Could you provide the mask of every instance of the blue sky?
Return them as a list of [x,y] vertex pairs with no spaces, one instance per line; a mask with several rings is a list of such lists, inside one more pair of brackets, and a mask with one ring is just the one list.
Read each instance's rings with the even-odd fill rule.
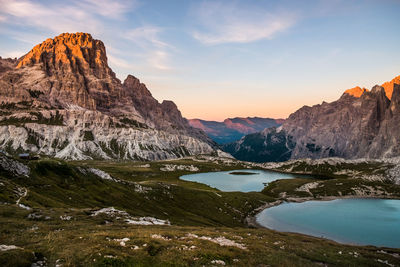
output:
[[369,88],[400,75],[400,0],[357,1],[353,0],[292,0],[215,1],[165,0],[154,1],[96,0],[64,1],[0,0],[0,56],[5,57],[19,57],[29,51],[35,44],[64,32],[88,32],[105,43],[110,65],[122,81],[129,74],[133,74],[146,84],[155,97],[160,101],[167,99],[175,101],[185,117],[217,120],[237,116],[254,116],[284,118],[302,106],[337,100],[344,90],[358,85]]

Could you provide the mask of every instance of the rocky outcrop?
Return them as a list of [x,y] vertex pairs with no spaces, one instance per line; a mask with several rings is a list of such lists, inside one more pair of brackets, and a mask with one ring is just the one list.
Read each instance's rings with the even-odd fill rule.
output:
[[361,97],[361,96],[364,92],[368,91],[368,90],[364,88],[360,88],[359,86],[352,88],[345,91],[344,93],[352,96],[357,98]]
[[385,92],[388,98],[391,99],[392,97],[393,91],[396,84],[400,84],[400,75],[396,77],[395,78],[388,82],[386,82],[381,85],[385,90]]
[[[316,159],[335,156],[349,159],[360,158],[386,158],[400,155],[400,109],[400,90],[398,84],[394,83],[391,98],[388,98],[388,89],[381,86],[374,86],[371,91],[357,87],[346,91],[339,100],[329,103],[324,103],[312,107],[304,106],[289,116],[282,126],[275,131],[278,135],[271,130],[268,135],[262,133],[258,134],[257,141],[249,142],[244,142],[249,136],[244,137],[236,143],[225,147],[226,151],[239,159],[249,159],[250,156],[243,152],[246,148],[249,152],[258,149],[260,156],[253,161],[264,161],[263,154],[273,154],[274,158],[268,157],[269,161],[283,161],[289,153],[291,159],[308,158]],[[276,150],[277,143],[281,147],[288,148],[280,152]],[[287,140],[291,140],[291,145],[287,146]],[[275,136],[273,143],[270,135]],[[285,138],[276,138],[284,134]]]
[[19,60],[0,59],[0,148],[13,152],[29,151],[64,158],[76,159],[97,158],[115,158],[148,160],[172,158],[196,154],[217,152],[217,147],[203,132],[190,126],[172,101],[164,101],[160,103],[154,98],[144,84],[130,74],[122,84],[108,65],[105,46],[100,40],[93,39],[91,35],[86,33],[64,33],[52,39],[48,39],[35,47]]
[[199,120],[201,119],[194,119],[188,120],[191,126],[202,130],[211,138],[218,143],[223,144],[233,142],[240,139],[242,137],[247,134],[254,133],[261,131],[267,128],[276,127],[281,125],[284,120],[280,119],[276,119],[253,117],[249,117],[245,118],[230,118],[226,119],[222,122]]

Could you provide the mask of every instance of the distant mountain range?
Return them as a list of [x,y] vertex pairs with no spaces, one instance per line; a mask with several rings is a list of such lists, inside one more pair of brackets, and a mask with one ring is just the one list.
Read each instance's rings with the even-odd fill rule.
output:
[[145,85],[132,75],[128,75],[124,82],[120,81],[108,65],[105,46],[102,41],[94,39],[87,33],[64,33],[52,39],[48,39],[37,45],[20,59],[0,59],[0,149],[11,154],[27,152],[31,152],[68,159],[121,159],[152,160],[174,158],[199,154],[214,154],[223,153],[211,139],[203,132],[190,126],[173,101],[164,101],[160,103],[153,97]]
[[356,87],[345,91],[343,95],[336,101],[313,106],[305,106],[290,115],[280,127],[266,129],[260,132],[244,136],[238,141],[224,145],[224,150],[238,159],[258,162],[275,161],[283,161],[291,159],[308,158],[340,157],[349,159],[358,158],[386,158],[400,156],[400,75],[389,82],[374,86],[371,91],[364,88]]
[[226,119],[222,122],[202,120],[200,119],[190,119],[189,124],[193,127],[203,130],[208,136],[216,142],[220,144],[224,144],[236,141],[242,137],[247,134],[258,132],[264,130],[265,128],[276,127],[280,126],[284,121],[283,119],[277,119],[254,117],[249,117],[243,118],[238,117],[234,118],[230,118]]

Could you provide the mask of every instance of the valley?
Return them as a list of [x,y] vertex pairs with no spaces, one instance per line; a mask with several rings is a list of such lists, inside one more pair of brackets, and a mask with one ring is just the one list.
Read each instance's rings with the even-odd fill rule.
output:
[[[284,171],[289,165],[300,174],[301,166],[293,162],[282,166],[259,164],[209,156],[198,156],[170,161],[137,162],[111,161],[66,161],[55,159],[42,159],[35,161],[20,161],[2,156],[0,205],[1,237],[3,248],[0,252],[0,261],[3,266],[23,265],[32,262],[44,261],[49,265],[61,264],[65,266],[84,265],[102,266],[137,265],[212,265],[218,262],[238,266],[256,265],[265,262],[275,266],[292,266],[293,261],[300,265],[353,265],[384,264],[399,264],[400,249],[350,246],[322,239],[252,227],[251,220],[256,214],[277,201],[297,201],[301,199],[319,199],[349,197],[400,198],[400,191],[395,180],[376,178],[381,174],[393,171],[393,165],[386,162],[342,162],[338,164],[334,159],[323,164],[315,165],[302,163],[303,172],[324,175],[321,179],[298,178],[273,181],[261,192],[225,192],[202,184],[180,180],[180,176],[193,173],[247,169],[272,169]],[[19,166],[20,173],[13,173],[8,166]],[[311,183],[319,186],[306,186]],[[357,172],[358,178],[351,171]]]

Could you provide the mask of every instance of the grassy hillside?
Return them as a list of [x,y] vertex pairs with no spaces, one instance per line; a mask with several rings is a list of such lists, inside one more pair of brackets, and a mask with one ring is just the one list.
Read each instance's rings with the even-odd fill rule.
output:
[[[281,233],[265,229],[252,229],[246,223],[246,218],[255,214],[255,210],[267,203],[288,197],[311,197],[310,193],[295,190],[309,182],[326,183],[325,187],[309,189],[313,197],[337,194],[336,187],[354,188],[358,186],[376,186],[395,197],[399,195],[399,186],[385,181],[368,181],[343,177],[333,177],[329,179],[314,179],[302,178],[277,181],[271,184],[262,192],[223,192],[205,185],[177,179],[182,175],[195,172],[201,172],[244,169],[252,164],[225,159],[201,157],[200,158],[148,163],[97,161],[68,162],[52,159],[24,162],[30,169],[29,176],[14,174],[4,168],[0,171],[0,266],[29,266],[33,262],[45,262],[50,266],[160,266],[182,266],[225,265],[248,266],[263,264],[274,266],[305,266],[318,265],[372,266],[388,264],[400,264],[399,249],[348,246],[329,241],[297,234]],[[115,213],[98,212],[109,207],[114,207]],[[150,225],[136,225],[129,222],[144,222]],[[7,250],[2,245],[18,247]],[[164,222],[168,225],[157,225],[153,222]],[[351,193],[342,188],[343,193]]]

